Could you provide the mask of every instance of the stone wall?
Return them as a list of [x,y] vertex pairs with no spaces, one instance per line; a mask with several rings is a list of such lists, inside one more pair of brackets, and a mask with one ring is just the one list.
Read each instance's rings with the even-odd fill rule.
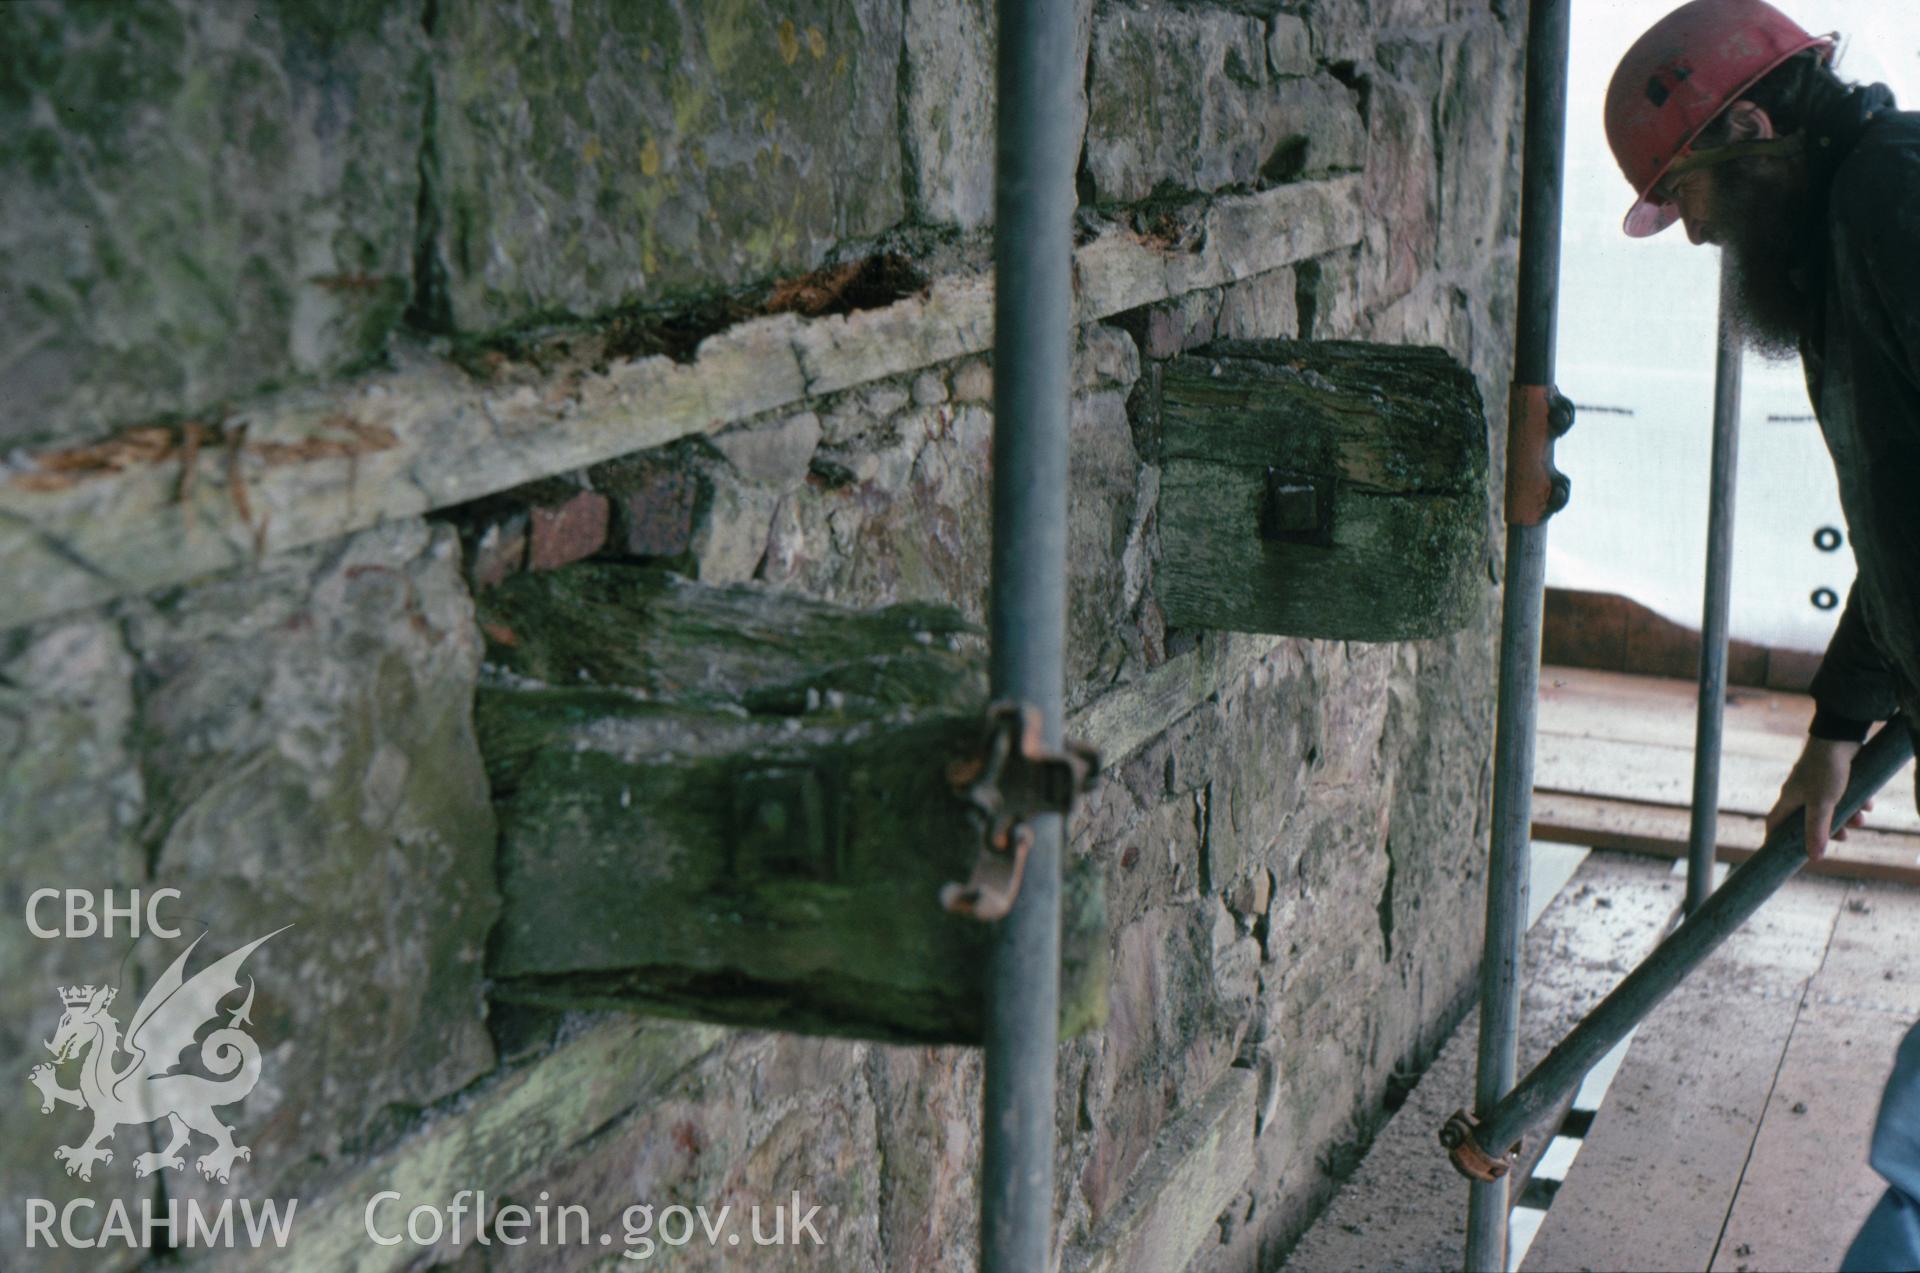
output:
[[[247,966],[262,1080],[223,1115],[253,1152],[221,1183],[187,1168],[134,1178],[149,1131],[125,1126],[85,1181],[52,1156],[85,1128],[79,1110],[0,1101],[0,1265],[45,1269],[137,1267],[145,1251],[25,1250],[31,1200],[94,1199],[74,1227],[97,1233],[111,1199],[298,1198],[291,1248],[185,1253],[210,1268],[420,1268],[422,1251],[366,1239],[366,1200],[393,1188],[409,1207],[484,1189],[490,1209],[551,1195],[610,1224],[624,1206],[814,1204],[831,1249],[752,1248],[747,1267],[971,1268],[977,1228],[979,1055],[504,1002],[488,978],[502,854],[473,699],[503,676],[517,634],[483,622],[489,588],[606,562],[861,608],[931,602],[985,619],[990,432],[992,6],[981,0],[613,0],[214,5],[0,6],[0,444],[0,846],[0,942],[16,975],[0,991],[0,1070],[27,1078],[75,982],[120,986],[119,1022],[194,936],[206,957],[275,931]],[[1075,821],[1070,849],[1104,876],[1113,971],[1107,1023],[1061,1048],[1057,1212],[1065,1267],[1273,1268],[1458,1016],[1477,956],[1491,745],[1496,559],[1475,622],[1450,638],[1387,647],[1169,629],[1156,602],[1158,473],[1143,392],[1166,359],[1220,337],[1439,344],[1477,374],[1498,459],[1510,358],[1522,13],[1506,0],[1081,1],[1084,132],[1078,179],[1068,675],[1070,730],[1102,748],[1110,770]],[[40,889],[180,891],[160,912],[182,938],[33,934],[27,901]],[[459,1269],[586,1268],[604,1249],[477,1244],[469,1226],[425,1261]],[[730,1254],[693,1242],[675,1267],[709,1267]]]

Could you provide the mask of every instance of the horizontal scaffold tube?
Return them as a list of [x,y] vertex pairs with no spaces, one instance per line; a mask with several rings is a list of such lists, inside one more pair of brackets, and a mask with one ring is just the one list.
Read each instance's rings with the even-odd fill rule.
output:
[[[1439,1134],[1457,1163],[1496,1160],[1583,1079],[1590,1069],[1807,862],[1803,817],[1790,816],[1768,835],[1761,849],[1738,869],[1603,1000],[1540,1063],[1475,1125],[1456,1115]],[[1896,715],[1858,753],[1832,825],[1838,830],[1913,757],[1912,739],[1905,718]]]

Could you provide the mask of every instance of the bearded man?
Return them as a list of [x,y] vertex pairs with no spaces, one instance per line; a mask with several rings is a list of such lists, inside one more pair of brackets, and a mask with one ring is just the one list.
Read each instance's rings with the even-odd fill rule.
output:
[[[1807,853],[1819,858],[1851,764],[1872,723],[1903,709],[1908,729],[1920,725],[1920,114],[1900,112],[1885,86],[1850,86],[1831,71],[1833,39],[1813,36],[1762,0],[1694,0],[1667,15],[1636,42],[1616,71],[1605,100],[1608,142],[1638,197],[1624,222],[1627,234],[1644,238],[1680,220],[1694,243],[1718,244],[1731,263],[1734,325],[1749,344],[1772,357],[1800,354],[1814,408],[1834,463],[1859,573],[1811,689],[1816,708],[1808,740],[1767,820],[1769,830],[1804,807]],[[1920,1025],[1899,1047],[1875,1132],[1870,1160],[1889,1185],[1841,1266],[1848,1270],[1920,1268]]]

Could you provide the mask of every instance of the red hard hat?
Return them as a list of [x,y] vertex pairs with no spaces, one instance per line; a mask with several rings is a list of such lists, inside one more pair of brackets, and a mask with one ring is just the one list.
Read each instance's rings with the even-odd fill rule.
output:
[[1624,221],[1625,233],[1636,238],[1655,234],[1678,219],[1678,208],[1651,195],[1654,186],[1711,120],[1754,84],[1799,52],[1820,47],[1830,58],[1834,44],[1830,37],[1812,35],[1763,0],[1690,0],[1657,22],[1626,53],[1610,82],[1605,103],[1605,126],[1611,150],[1638,197]]

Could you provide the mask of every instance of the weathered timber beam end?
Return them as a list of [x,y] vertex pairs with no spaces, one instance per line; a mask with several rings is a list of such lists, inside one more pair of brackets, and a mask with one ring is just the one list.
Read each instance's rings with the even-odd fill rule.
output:
[[1168,622],[1182,626],[1362,641],[1392,641],[1436,637],[1464,626],[1486,585],[1488,445],[1483,406],[1473,375],[1440,349],[1343,342],[1222,342],[1167,363],[1159,377],[1156,402],[1161,458],[1159,597]]
[[[924,605],[863,612],[756,588],[708,588],[637,566],[588,563],[508,581],[478,603],[495,670],[478,695],[477,719],[499,819],[502,911],[488,957],[497,998],[562,1007],[616,1007],[725,1023],[901,1041],[978,1043],[990,927],[941,909],[941,885],[966,878],[978,846],[947,777],[947,763],[979,745],[984,717],[984,646],[954,612]],[[1063,901],[1062,1031],[1081,1032],[1105,1019],[1107,945],[1099,872],[1085,862],[1070,873]]]

